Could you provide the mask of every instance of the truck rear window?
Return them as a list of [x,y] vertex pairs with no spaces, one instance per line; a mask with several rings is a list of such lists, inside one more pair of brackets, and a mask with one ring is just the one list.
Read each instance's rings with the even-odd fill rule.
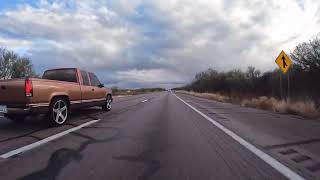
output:
[[53,80],[63,81],[70,82],[77,82],[77,77],[75,69],[59,69],[57,70],[49,70],[45,72],[42,78],[44,79]]

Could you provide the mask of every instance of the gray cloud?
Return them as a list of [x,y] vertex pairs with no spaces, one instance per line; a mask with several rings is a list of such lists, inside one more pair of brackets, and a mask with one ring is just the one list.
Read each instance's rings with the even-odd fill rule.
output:
[[[211,67],[221,71],[236,68],[244,69],[251,64],[263,70],[268,70],[274,68],[273,61],[278,52],[283,49],[289,51],[300,41],[304,41],[316,34],[320,26],[316,18],[319,13],[319,3],[311,0],[302,1],[286,0],[279,2],[275,0],[259,0],[254,1],[244,0],[240,1],[228,0],[211,1],[201,0],[196,2],[190,0],[172,1],[168,0],[160,1],[125,0],[111,1],[100,0],[96,1],[86,0],[56,0],[50,1],[40,0],[35,7],[27,4],[18,5],[16,9],[0,10],[0,45],[11,48],[32,58],[38,73],[48,68],[65,67],[79,67],[96,72],[106,84],[124,87],[147,87],[158,86],[167,87],[176,86],[190,81],[196,73]],[[289,30],[285,29],[289,27],[294,27]]]

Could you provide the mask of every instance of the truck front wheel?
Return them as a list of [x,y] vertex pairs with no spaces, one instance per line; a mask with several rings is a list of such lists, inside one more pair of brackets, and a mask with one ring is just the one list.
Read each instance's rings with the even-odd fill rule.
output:
[[112,102],[113,100],[111,95],[109,95],[106,97],[106,101],[105,105],[102,106],[102,109],[106,111],[110,111],[112,107]]
[[60,126],[64,124],[67,121],[68,117],[69,109],[67,101],[63,98],[59,97],[56,97],[52,102],[49,108],[48,116],[49,124],[52,126]]

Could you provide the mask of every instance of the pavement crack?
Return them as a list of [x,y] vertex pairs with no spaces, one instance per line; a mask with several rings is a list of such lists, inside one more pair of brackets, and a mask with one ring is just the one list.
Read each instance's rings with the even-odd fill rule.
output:
[[34,172],[19,179],[22,180],[54,180],[60,173],[70,162],[75,161],[79,161],[83,159],[83,155],[81,154],[89,145],[101,143],[107,143],[119,140],[124,137],[122,137],[119,129],[115,128],[113,129],[117,129],[117,132],[112,136],[101,140],[93,138],[93,137],[76,132],[73,132],[72,134],[79,137],[86,139],[77,149],[73,149],[63,148],[59,149],[54,152],[53,152],[47,165],[44,169]]
[[71,149],[63,148],[54,152],[51,156],[48,164],[44,169],[30,174],[19,179],[20,180],[54,180],[59,174],[59,172],[73,160],[79,161],[82,159],[82,155],[77,151]]
[[30,138],[32,134],[43,131],[45,129],[36,129],[38,130],[31,131],[27,133],[20,135],[12,137],[10,137],[6,139],[0,140],[0,144],[1,143],[17,139],[19,138],[28,137],[29,136]]
[[42,138],[35,136],[31,135],[27,136],[38,140],[42,140]]
[[136,163],[141,163],[145,165],[147,167],[143,172],[137,179],[140,180],[147,180],[161,168],[161,164],[160,161],[150,158],[147,154],[154,152],[152,151],[146,151],[134,156],[127,155],[117,156],[113,157],[113,159],[119,160]]

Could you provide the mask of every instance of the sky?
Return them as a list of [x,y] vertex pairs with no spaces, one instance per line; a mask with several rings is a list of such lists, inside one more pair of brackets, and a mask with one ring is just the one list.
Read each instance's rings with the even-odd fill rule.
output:
[[46,69],[64,67],[77,67],[94,72],[98,75],[102,82],[109,86],[116,86],[121,88],[162,87],[168,88],[180,86],[190,82],[196,73],[211,68],[221,71],[227,71],[235,68],[244,70],[249,66],[253,66],[264,72],[276,68],[274,61],[282,49],[289,54],[299,43],[306,42],[318,35],[320,31],[320,0],[314,0],[181,0],[38,0],[0,0],[0,47],[5,47],[31,59],[37,73],[41,74]]

